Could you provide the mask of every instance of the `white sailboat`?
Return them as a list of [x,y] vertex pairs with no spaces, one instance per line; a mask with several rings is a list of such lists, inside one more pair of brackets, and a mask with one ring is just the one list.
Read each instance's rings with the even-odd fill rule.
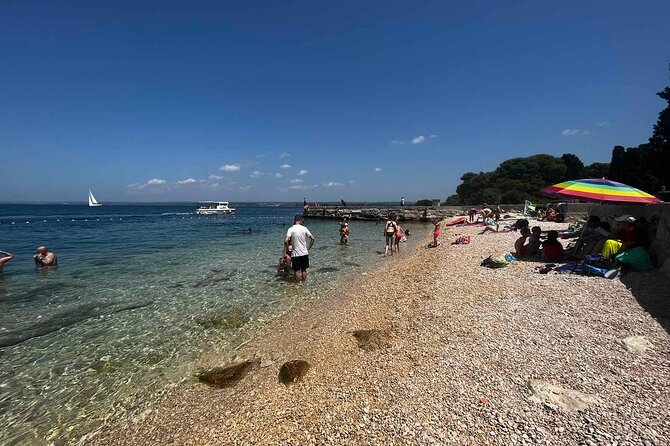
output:
[[90,189],[89,187],[89,192],[88,199],[89,207],[97,207],[102,206],[102,204],[97,202]]

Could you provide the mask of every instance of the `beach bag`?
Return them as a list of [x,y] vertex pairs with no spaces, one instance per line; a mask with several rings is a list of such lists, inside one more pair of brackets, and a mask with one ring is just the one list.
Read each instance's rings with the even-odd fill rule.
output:
[[504,254],[495,254],[490,256],[482,261],[481,265],[490,268],[499,268],[506,267],[509,263],[506,258]]
[[622,263],[629,264],[633,270],[640,271],[651,271],[654,267],[650,259],[647,251],[642,247],[636,247],[631,249],[627,250],[620,254],[616,255],[617,260]]

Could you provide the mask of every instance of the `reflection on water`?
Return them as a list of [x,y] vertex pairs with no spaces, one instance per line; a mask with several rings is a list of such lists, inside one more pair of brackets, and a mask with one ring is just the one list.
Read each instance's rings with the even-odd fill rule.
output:
[[[92,210],[82,206],[0,206],[0,246],[18,256],[7,265],[0,281],[0,358],[2,365],[0,372],[0,444],[45,444],[60,439],[74,439],[94,430],[104,421],[144,407],[184,380],[189,379],[204,357],[226,357],[257,328],[304,300],[318,297],[335,282],[363,270],[362,265],[375,265],[383,240],[380,228],[373,223],[353,222],[350,246],[340,246],[337,222],[307,221],[307,225],[318,240],[310,256],[311,270],[308,286],[295,286],[290,279],[275,275],[284,236],[298,207],[239,206],[236,216],[200,217],[189,214],[191,207],[163,206],[106,206]],[[59,255],[58,269],[36,271],[31,260],[36,245],[45,243]],[[10,223],[31,220],[30,224]],[[252,226],[252,235],[243,231]]]

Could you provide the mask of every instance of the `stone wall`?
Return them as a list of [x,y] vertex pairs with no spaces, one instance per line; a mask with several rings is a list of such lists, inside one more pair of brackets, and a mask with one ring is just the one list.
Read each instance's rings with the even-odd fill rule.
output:
[[[410,206],[384,207],[367,207],[353,208],[337,206],[322,206],[318,207],[310,207],[305,210],[303,214],[305,218],[326,219],[339,219],[348,218],[352,220],[365,220],[376,221],[388,219],[391,215],[398,215],[404,221],[425,221],[435,218],[450,218],[460,215],[465,215],[470,206],[442,206],[432,207]],[[505,211],[521,212],[523,209],[523,205],[501,205]]]

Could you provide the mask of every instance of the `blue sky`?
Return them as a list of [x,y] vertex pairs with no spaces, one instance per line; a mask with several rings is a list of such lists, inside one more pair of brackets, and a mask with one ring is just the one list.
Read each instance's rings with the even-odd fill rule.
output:
[[83,201],[90,186],[100,201],[154,201],[207,199],[248,200],[380,200],[444,198],[454,192],[464,171],[492,170],[504,159],[538,153],[576,153],[586,162],[609,161],[613,145],[636,145],[646,140],[663,104],[654,94],[669,84],[670,1],[539,2],[535,1],[504,2],[396,1],[178,2],[168,1],[62,2],[4,1],[0,6],[0,201]]

